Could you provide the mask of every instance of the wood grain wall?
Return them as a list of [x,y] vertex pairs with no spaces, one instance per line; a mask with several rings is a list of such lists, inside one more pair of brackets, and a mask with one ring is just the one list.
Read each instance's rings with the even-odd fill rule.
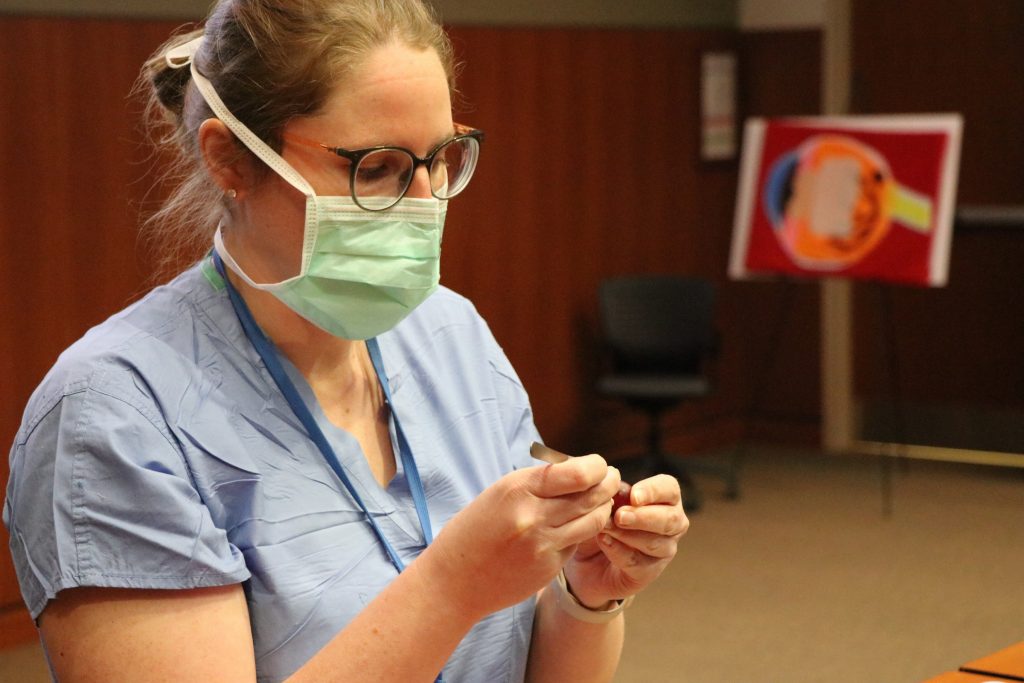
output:
[[[450,207],[443,257],[443,282],[475,300],[531,392],[539,428],[551,443],[563,449],[623,455],[640,445],[641,421],[615,404],[599,400],[591,389],[601,361],[596,325],[596,289],[601,277],[628,272],[673,272],[708,276],[721,285],[719,323],[724,341],[717,396],[707,403],[683,408],[669,423],[669,440],[683,451],[734,440],[755,376],[765,378],[767,404],[793,407],[811,424],[816,417],[817,387],[786,382],[788,364],[816,368],[814,301],[805,301],[787,338],[787,355],[767,375],[760,370],[780,291],[772,285],[735,284],[724,281],[737,173],[733,164],[702,165],[697,159],[699,54],[706,48],[740,49],[746,113],[814,113],[819,98],[820,36],[816,33],[741,35],[732,31],[493,28],[458,27],[451,34],[464,63],[458,119],[488,132],[482,160],[472,187]],[[8,397],[0,411],[0,443],[11,444],[27,398],[64,347],[150,286],[155,255],[136,240],[140,211],[152,185],[151,158],[138,129],[140,105],[128,97],[140,64],[176,26],[169,22],[0,17],[0,269],[0,371]],[[0,552],[0,646],[32,635],[6,553]]]
[[[0,441],[10,448],[26,401],[60,351],[91,327],[130,301],[143,287],[149,262],[141,257],[136,238],[138,202],[144,197],[145,151],[137,130],[139,109],[126,98],[144,57],[164,39],[170,26],[134,22],[1,18],[0,23],[0,258],[0,373],[7,398],[0,410]],[[32,628],[20,600],[10,560],[5,550],[0,557],[0,622],[0,644],[31,636]],[[7,461],[3,458],[2,478],[6,485]]]
[[[954,228],[948,286],[941,290],[863,285],[856,287],[855,341],[858,393],[869,400],[896,396],[909,407],[934,408],[956,422],[957,440],[972,430],[969,413],[1016,413],[1018,425],[1024,414],[1024,331],[1021,264],[1024,253],[1024,229]],[[880,0],[853,0],[853,109],[855,113],[962,112],[964,129],[958,204],[1024,204],[1024,23],[1024,4],[1018,0],[977,0],[944,3],[940,12],[928,0],[907,0],[897,3]],[[1024,453],[1024,441],[1012,436],[998,439],[1003,448]],[[884,333],[886,295],[894,325],[888,338]],[[943,425],[933,424],[934,432],[945,432]]]

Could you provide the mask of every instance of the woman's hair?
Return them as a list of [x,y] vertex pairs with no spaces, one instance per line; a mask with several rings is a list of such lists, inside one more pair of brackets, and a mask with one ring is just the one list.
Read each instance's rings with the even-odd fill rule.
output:
[[[147,219],[143,228],[160,250],[160,270],[172,268],[208,249],[213,231],[227,209],[222,194],[205,170],[198,143],[198,130],[203,121],[215,116],[193,83],[188,68],[173,69],[166,64],[165,52],[202,34],[204,39],[195,59],[195,66],[211,83],[230,111],[259,137],[280,153],[282,128],[293,118],[312,115],[321,110],[334,87],[357,67],[373,49],[395,42],[419,49],[434,49],[440,58],[453,93],[455,69],[451,44],[431,9],[420,0],[218,0],[201,29],[178,34],[160,47],[144,66],[136,89],[145,93],[147,129],[159,152],[170,151],[173,156],[161,180],[174,187],[162,207]],[[239,157],[250,153],[239,144]]]

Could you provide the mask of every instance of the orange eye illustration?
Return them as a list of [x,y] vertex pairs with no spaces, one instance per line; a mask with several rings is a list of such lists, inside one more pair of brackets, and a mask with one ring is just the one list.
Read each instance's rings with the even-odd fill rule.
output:
[[778,158],[769,171],[763,194],[763,206],[781,246],[797,265],[811,270],[840,270],[856,263],[878,246],[888,233],[894,221],[919,232],[931,230],[933,210],[930,199],[901,186],[896,182],[885,158],[872,148],[852,138],[838,135],[822,135],[810,138],[794,150]]

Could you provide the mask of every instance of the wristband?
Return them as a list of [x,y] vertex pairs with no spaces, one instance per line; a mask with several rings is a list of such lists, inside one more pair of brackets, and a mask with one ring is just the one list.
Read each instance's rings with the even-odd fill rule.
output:
[[563,571],[559,572],[552,582],[552,588],[555,592],[556,602],[560,608],[575,619],[586,622],[599,624],[609,622],[621,613],[633,600],[633,595],[622,600],[610,600],[602,609],[592,609],[582,604],[570,591]]

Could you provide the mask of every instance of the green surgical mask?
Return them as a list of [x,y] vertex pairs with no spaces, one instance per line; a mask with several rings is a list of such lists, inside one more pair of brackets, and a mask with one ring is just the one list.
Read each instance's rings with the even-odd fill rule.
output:
[[248,277],[225,248],[220,228],[215,235],[215,247],[226,265],[254,288],[269,291],[297,313],[333,335],[348,339],[368,339],[392,328],[428,297],[438,287],[441,239],[446,203],[436,199],[404,199],[387,211],[371,213],[359,207],[348,197],[312,197],[306,198],[307,229],[302,268],[298,275],[278,283],[260,284]]
[[356,340],[369,339],[394,327],[438,288],[441,244],[447,201],[436,199],[405,198],[385,211],[368,211],[361,208],[348,196],[317,196],[310,184],[286,161],[231,114],[210,83],[196,69],[191,57],[198,45],[197,41],[181,54],[173,55],[176,66],[190,65],[194,82],[216,116],[262,161],[307,197],[300,273],[277,283],[257,283],[250,278],[226,250],[220,227],[214,236],[215,248],[227,266],[252,287],[272,293],[296,313],[335,336]]

